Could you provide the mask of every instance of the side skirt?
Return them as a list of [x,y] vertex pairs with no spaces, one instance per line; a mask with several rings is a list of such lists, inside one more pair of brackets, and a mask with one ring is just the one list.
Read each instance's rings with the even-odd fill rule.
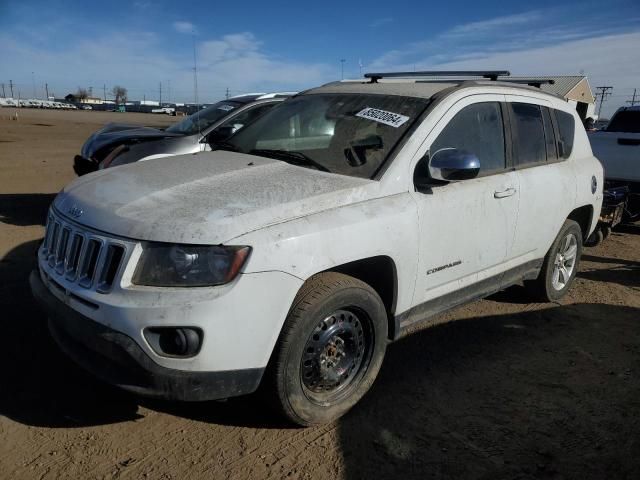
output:
[[488,278],[459,290],[417,305],[395,317],[393,340],[400,338],[418,326],[423,327],[436,325],[445,321],[434,317],[439,314],[459,306],[485,297],[525,280],[532,280],[537,278],[542,267],[543,259],[531,261],[495,276]]

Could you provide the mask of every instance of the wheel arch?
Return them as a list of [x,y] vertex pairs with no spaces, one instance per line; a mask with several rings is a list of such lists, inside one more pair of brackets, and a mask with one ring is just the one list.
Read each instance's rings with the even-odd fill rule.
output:
[[594,210],[592,205],[585,205],[575,209],[571,212],[567,218],[576,222],[580,226],[582,233],[583,241],[586,241],[590,234],[592,226],[594,226],[597,219],[594,218]]
[[394,338],[396,326],[395,325],[395,312],[398,293],[398,280],[396,264],[391,257],[384,255],[379,255],[360,259],[331,267],[317,273],[332,272],[336,272],[351,276],[358,279],[371,286],[378,294],[383,302],[387,314],[388,336],[390,339]]

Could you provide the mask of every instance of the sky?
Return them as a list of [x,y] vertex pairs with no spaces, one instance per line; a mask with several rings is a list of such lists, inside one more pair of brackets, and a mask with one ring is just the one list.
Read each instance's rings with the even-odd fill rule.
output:
[[252,92],[300,90],[342,78],[357,78],[366,71],[469,69],[508,69],[515,75],[587,75],[592,86],[614,86],[611,96],[605,101],[602,113],[606,117],[632,97],[634,87],[640,91],[640,0],[578,1],[462,1],[436,2],[395,0],[391,2],[352,1],[292,2],[246,0],[237,2],[135,0],[102,2],[76,1],[0,0],[0,80],[8,97],[10,79],[14,85],[14,96],[44,98],[45,85],[58,97],[92,86],[93,96],[102,96],[116,85],[127,87],[130,99],[158,100],[161,87],[163,101],[195,102],[194,75],[194,49],[199,102],[213,102],[230,95]]

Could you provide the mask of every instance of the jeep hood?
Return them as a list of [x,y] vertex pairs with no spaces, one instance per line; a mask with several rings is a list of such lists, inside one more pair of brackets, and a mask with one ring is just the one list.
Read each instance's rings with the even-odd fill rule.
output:
[[221,244],[238,236],[263,227],[329,209],[368,199],[378,191],[378,182],[324,172],[292,165],[276,160],[224,151],[176,156],[103,170],[79,178],[66,187],[55,199],[54,206],[65,217],[71,209],[83,212],[75,221],[103,232],[139,240],[201,244]]
[[89,137],[83,146],[81,153],[83,157],[90,159],[100,150],[111,145],[115,146],[124,143],[155,140],[170,137],[180,137],[184,135],[169,132],[151,127],[142,127],[138,125],[130,125],[126,124],[110,123]]

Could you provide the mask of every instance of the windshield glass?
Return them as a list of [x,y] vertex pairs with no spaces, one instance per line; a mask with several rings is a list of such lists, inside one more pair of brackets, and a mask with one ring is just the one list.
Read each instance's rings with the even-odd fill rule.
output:
[[227,115],[233,110],[243,105],[232,101],[221,101],[211,106],[201,110],[187,117],[181,121],[167,128],[166,132],[188,135],[192,135],[201,132],[220,119]]
[[625,111],[621,111],[614,115],[614,116],[608,125],[605,131],[627,133],[640,133],[640,110],[627,110]]
[[302,166],[362,178],[372,178],[384,163],[395,145],[428,105],[427,99],[409,97],[356,94],[308,94],[285,101],[237,133],[225,143],[225,147],[245,153],[271,157]]

